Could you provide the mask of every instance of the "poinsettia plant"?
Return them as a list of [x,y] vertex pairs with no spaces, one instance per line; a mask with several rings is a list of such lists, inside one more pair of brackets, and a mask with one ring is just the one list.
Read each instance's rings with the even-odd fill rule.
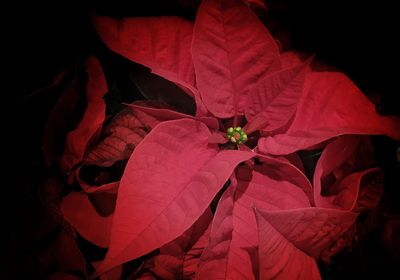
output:
[[[57,165],[68,178],[68,184],[77,187],[62,198],[59,207],[63,219],[85,239],[108,252],[100,262],[92,262],[96,270],[91,278],[120,279],[124,263],[141,260],[132,277],[144,279],[321,279],[316,261],[329,262],[330,258],[351,243],[360,213],[367,213],[378,205],[382,192],[382,173],[373,161],[373,151],[367,135],[386,135],[400,141],[400,120],[394,117],[377,115],[373,105],[344,73],[319,71],[314,67],[312,58],[304,58],[294,52],[282,52],[276,41],[245,2],[238,0],[203,0],[194,23],[178,17],[157,17],[117,19],[93,15],[92,21],[102,41],[114,52],[136,63],[151,69],[152,73],[172,82],[197,106],[193,115],[174,110],[174,106],[165,102],[144,100],[123,104],[124,108],[118,114],[107,116],[104,96],[108,86],[99,61],[95,56],[88,57],[84,65],[88,77],[86,87],[86,108],[77,125],[67,133],[62,153],[57,155],[52,144],[63,114],[79,97],[75,86],[63,94],[50,116],[44,140],[45,155],[49,164]],[[313,176],[308,178],[298,151],[317,149],[322,151]],[[122,178],[103,171],[88,177],[92,166],[106,169],[122,163]]]

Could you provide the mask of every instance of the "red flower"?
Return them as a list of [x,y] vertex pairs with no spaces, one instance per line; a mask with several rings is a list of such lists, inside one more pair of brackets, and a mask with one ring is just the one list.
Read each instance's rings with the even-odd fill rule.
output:
[[[120,182],[112,226],[108,253],[103,263],[98,267],[97,274],[162,247],[160,256],[170,255],[166,262],[186,254],[186,250],[193,249],[194,242],[179,251],[172,244],[181,244],[181,240],[209,208],[210,204],[230,177],[231,183],[223,194],[211,223],[211,230],[206,232],[207,225],[201,224],[201,234],[195,234],[197,239],[208,237],[208,244],[194,266],[185,275],[195,275],[200,279],[250,279],[291,278],[314,279],[320,277],[314,258],[326,258],[343,247],[346,235],[362,208],[374,208],[381,193],[378,188],[373,196],[374,185],[365,184],[364,177],[376,178],[376,169],[363,171],[364,166],[355,162],[344,168],[345,162],[354,158],[361,144],[360,136],[342,136],[328,144],[317,166],[313,187],[301,170],[285,158],[275,158],[270,155],[287,155],[316,145],[341,135],[354,134],[384,134],[400,140],[400,125],[398,119],[376,115],[372,104],[344,74],[329,72],[311,72],[310,61],[304,62],[290,55],[280,53],[274,40],[250,9],[239,0],[204,0],[200,8],[194,26],[189,22],[175,17],[141,18],[118,20],[102,17],[93,17],[94,22],[103,41],[114,51],[136,62],[151,68],[153,72],[177,84],[195,99],[197,106],[196,117],[181,114],[167,109],[154,109],[133,105],[131,109],[154,117],[158,121],[148,135],[135,147]],[[234,127],[245,121],[244,132],[258,141],[258,148],[246,149],[243,143],[240,150],[227,150],[215,136],[229,123]],[[153,261],[153,273],[163,275],[161,271],[160,257]],[[324,182],[333,178],[334,184]],[[257,163],[249,160],[258,157]]]

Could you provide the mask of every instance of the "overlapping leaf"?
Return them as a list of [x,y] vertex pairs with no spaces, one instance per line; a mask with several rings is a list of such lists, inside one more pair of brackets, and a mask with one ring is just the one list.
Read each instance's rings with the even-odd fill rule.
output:
[[301,179],[295,174],[299,171],[293,167],[292,171],[295,176],[285,175],[279,169],[289,164],[273,159],[268,159],[268,163],[261,166],[254,166],[254,171],[244,167],[237,170],[237,184],[232,184],[222,197],[217,208],[211,229],[210,244],[202,255],[199,266],[198,279],[258,279],[258,239],[257,226],[252,207],[269,210],[298,208],[310,206],[310,201],[302,188],[311,187],[306,178]]
[[[129,104],[127,108],[116,116],[112,120],[103,131],[101,141],[87,152],[80,166],[77,170],[77,179],[84,191],[89,193],[96,192],[117,192],[118,181],[108,182],[104,176],[99,175],[91,180],[98,181],[97,184],[87,182],[81,175],[81,171],[90,166],[109,167],[115,164],[119,161],[127,160],[131,155],[135,147],[141,142],[148,132],[158,124],[163,121],[185,118],[190,116],[167,109],[146,107],[149,106],[163,106],[158,102],[141,101],[133,104]],[[105,179],[107,182],[100,182]]]
[[239,163],[252,157],[254,153],[233,151],[222,151],[218,153],[218,146],[208,143],[210,132],[203,123],[188,119],[160,123],[137,147],[133,153],[121,181],[113,225],[110,248],[105,260],[99,268],[98,273],[103,272],[117,265],[145,254],[163,245],[179,236],[193,224],[201,215],[235,168]]
[[192,89],[195,85],[195,79],[192,60],[190,53],[190,47],[192,38],[193,24],[179,17],[159,17],[115,19],[107,17],[95,16],[92,19],[98,33],[103,41],[110,49],[123,56],[138,63],[150,68],[154,73],[174,82]]
[[309,63],[286,69],[270,75],[256,84],[253,90],[249,92],[247,100],[246,115],[248,122],[244,129],[247,133],[251,133],[257,130],[262,130],[273,131],[286,125],[296,111],[297,103],[303,91],[303,87],[306,75],[309,70]]
[[198,12],[194,29],[192,48],[192,52],[196,75],[197,86],[203,101],[209,111],[219,118],[228,118],[243,112],[245,107],[245,98],[251,87],[262,77],[268,73],[269,66],[278,58],[279,52],[274,40],[262,24],[247,6],[239,0],[204,0],[201,5]]
[[395,139],[400,139],[400,119],[388,116],[384,117],[377,114],[373,105],[353,83],[344,75],[340,73],[328,72],[314,72],[307,75],[302,97],[299,101],[294,119],[290,127],[285,134],[280,134],[265,138],[260,139],[258,145],[261,152],[278,155],[281,154],[288,154],[299,150],[307,148],[336,136],[347,134],[368,135],[384,134]]
[[260,269],[259,279],[293,279],[316,280],[321,278],[315,259],[307,255],[290,242],[265,219],[261,211],[255,210],[257,221],[259,237],[259,253]]
[[198,261],[204,249],[208,244],[208,239],[210,231],[210,223],[213,217],[211,210],[207,209],[203,215],[197,220],[195,224],[176,239],[160,248],[160,254],[156,256],[151,260],[150,267],[150,271],[158,277],[164,279],[193,279],[197,269]]

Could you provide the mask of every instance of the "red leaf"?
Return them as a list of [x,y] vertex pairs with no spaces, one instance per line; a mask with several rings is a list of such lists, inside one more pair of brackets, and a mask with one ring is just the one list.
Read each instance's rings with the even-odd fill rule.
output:
[[[120,265],[99,276],[99,280],[114,280],[121,279],[122,274],[123,270],[123,266],[121,265]],[[102,263],[100,262],[93,262],[92,265],[96,268]]]
[[300,179],[297,175],[293,177],[290,175],[298,173],[297,169],[281,171],[287,164],[275,159],[268,159],[268,163],[261,166],[255,165],[253,172],[247,167],[237,167],[237,187],[235,181],[222,196],[218,205],[212,225],[209,245],[205,250],[200,260],[198,279],[257,279],[258,271],[258,256],[257,250],[258,242],[256,222],[252,207],[269,210],[297,208],[310,206],[310,201],[299,185],[307,185],[311,192],[311,187],[306,178]]
[[107,90],[106,82],[100,65],[97,59],[93,55],[86,60],[86,69],[88,74],[87,91],[87,107],[82,119],[75,130],[68,133],[63,156],[61,160],[61,164],[64,170],[68,171],[77,163],[82,160],[88,143],[89,141],[94,135],[100,129],[105,118],[105,106],[103,96]]
[[244,129],[248,134],[260,129],[268,131],[272,131],[282,127],[287,124],[292,117],[296,110],[298,100],[302,93],[306,74],[309,70],[309,62],[307,62],[298,66],[283,70],[268,76],[264,79],[257,83],[253,90],[249,92],[247,100],[246,115],[248,122]]
[[258,145],[260,152],[274,154],[288,154],[298,150],[307,148],[339,135],[350,134],[361,134],[372,135],[381,134],[386,135],[395,139],[400,139],[400,121],[397,117],[381,116],[376,113],[374,106],[352,82],[344,75],[340,73],[328,72],[320,72],[318,73],[309,73],[306,78],[303,95],[299,101],[294,119],[290,127],[285,134],[281,134],[270,137],[260,139]]
[[245,98],[251,87],[267,73],[269,67],[279,54],[278,49],[273,39],[264,26],[246,5],[238,0],[207,0],[202,2],[197,15],[194,31],[192,46],[193,63],[195,67],[197,86],[200,92],[202,99],[208,110],[216,116],[222,118],[228,118],[243,112],[245,107]]
[[[351,210],[356,207],[361,182],[364,177],[369,178],[374,174],[377,175],[376,169],[365,169],[370,167],[373,163],[371,160],[373,154],[369,143],[364,137],[350,135],[346,135],[340,137],[328,144],[321,155],[316,166],[314,176],[314,197],[317,206],[332,208],[337,208]],[[371,187],[371,196],[379,200],[374,193],[372,184]],[[377,194],[379,197],[379,190]]]
[[325,207],[342,209],[357,212],[368,209],[374,209],[378,204],[383,194],[383,176],[382,171],[378,168],[373,168],[360,172],[354,173],[337,182],[329,188],[329,192],[319,198],[319,204]]
[[318,258],[323,250],[330,247],[345,232],[352,226],[358,214],[347,211],[333,209],[315,208],[305,208],[301,209],[296,209],[276,211],[264,211],[260,209],[258,211],[268,223],[282,235],[288,241],[304,252],[313,257]]
[[265,219],[261,211],[255,210],[258,227],[260,271],[259,279],[280,279],[284,280],[289,279],[301,279],[308,280],[321,279],[317,265],[315,260],[297,248],[291,243]]
[[205,210],[238,164],[252,157],[253,153],[234,151],[222,151],[218,154],[218,147],[207,143],[210,133],[203,123],[188,119],[183,119],[161,123],[149,133],[145,139],[137,146],[129,161],[121,182],[114,217],[110,248],[104,262],[100,267],[97,274],[101,273],[119,264],[134,259],[162,246],[179,236],[193,224]]
[[119,160],[129,159],[134,149],[146,135],[148,130],[148,125],[142,121],[142,119],[137,116],[133,110],[129,109],[125,109],[116,116],[104,130],[103,134],[104,139],[86,154],[82,164],[85,165],[93,165],[93,164],[104,167],[109,167]]
[[200,116],[196,118],[192,116],[177,112],[172,110],[159,108],[154,108],[147,106],[142,106],[138,104],[132,103],[134,104],[126,104],[133,109],[138,118],[144,122],[152,128],[153,128],[159,123],[165,121],[186,118],[199,120],[206,124],[210,129],[218,129],[219,125],[218,120],[212,117]]
[[154,73],[188,88],[193,88],[195,84],[194,70],[190,53],[190,46],[192,38],[193,24],[179,17],[159,17],[137,18],[115,19],[107,17],[93,16],[93,22],[101,38],[108,47],[117,53],[133,61],[150,68]]
[[87,195],[82,193],[72,192],[64,198],[60,206],[65,219],[86,239],[100,247],[107,248],[110,242],[110,238],[113,215],[111,215],[104,217],[100,216],[90,201]]
[[163,279],[193,279],[197,268],[198,261],[204,249],[208,244],[208,240],[210,228],[210,223],[213,217],[211,210],[207,209],[206,211],[193,226],[176,239],[160,248],[160,254],[156,256],[151,260],[150,269],[152,273]]
[[149,131],[162,121],[184,118],[188,115],[165,109],[151,108],[145,106],[161,106],[158,102],[143,101],[128,105],[130,106],[116,116],[104,130],[102,136],[103,140],[90,150],[86,155],[76,173],[77,180],[85,192],[89,193],[98,192],[104,192],[115,193],[120,182],[114,182],[104,183],[100,186],[96,186],[85,181],[81,175],[82,168],[89,165],[94,165],[102,167],[109,167],[118,161],[128,159],[131,155],[134,149],[146,135]]

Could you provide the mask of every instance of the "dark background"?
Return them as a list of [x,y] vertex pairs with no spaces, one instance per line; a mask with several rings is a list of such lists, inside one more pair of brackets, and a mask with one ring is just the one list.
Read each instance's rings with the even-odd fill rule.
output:
[[[17,35],[23,46],[23,51],[17,51],[20,62],[18,69],[19,88],[18,92],[24,106],[31,107],[28,111],[34,114],[25,116],[28,135],[24,134],[24,181],[19,191],[17,205],[21,205],[18,225],[12,225],[16,233],[9,237],[11,276],[16,271],[24,268],[20,266],[18,257],[26,244],[22,241],[25,235],[29,235],[29,227],[25,226],[31,218],[30,213],[37,203],[37,186],[40,181],[40,142],[45,110],[39,115],[32,100],[26,101],[26,97],[36,90],[49,84],[58,72],[88,53],[99,48],[99,42],[90,24],[89,13],[96,13],[115,16],[138,16],[179,15],[194,20],[196,6],[191,3],[200,1],[177,1],[147,0],[134,1],[128,7],[124,1],[89,1],[85,3],[76,3],[65,1],[53,2],[52,4],[37,2],[32,6],[21,8],[16,17],[19,23]],[[378,113],[400,115],[399,80],[398,29],[399,23],[394,1],[288,1],[266,0],[269,12],[260,14],[274,36],[283,39],[284,45],[311,54],[316,54],[317,59],[335,67],[349,75],[362,90],[377,102]],[[381,236],[382,230],[373,233],[365,243],[351,254],[340,255],[324,273],[326,279],[378,278],[383,273],[396,272],[400,242],[394,243],[390,251],[382,247]],[[384,202],[385,211],[391,215],[400,215],[399,174],[400,169],[393,153],[399,144],[382,137],[374,139],[377,149],[377,157],[386,174],[386,196]]]

